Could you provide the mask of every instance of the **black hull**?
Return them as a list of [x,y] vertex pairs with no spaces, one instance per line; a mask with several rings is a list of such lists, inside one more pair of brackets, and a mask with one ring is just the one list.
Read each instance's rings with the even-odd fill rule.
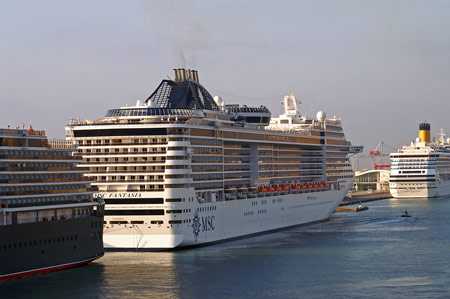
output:
[[23,224],[0,226],[0,280],[31,274],[77,266],[91,261],[104,255],[102,236],[103,217],[91,216],[81,218]]

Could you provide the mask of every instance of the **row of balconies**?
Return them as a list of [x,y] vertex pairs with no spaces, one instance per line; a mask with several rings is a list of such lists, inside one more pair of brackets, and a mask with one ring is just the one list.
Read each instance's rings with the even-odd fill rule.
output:
[[[90,190],[90,188],[84,188],[86,187],[79,189],[66,189],[60,190],[62,189],[54,190],[50,190],[30,191],[3,191],[1,192],[1,196],[20,196],[35,195],[56,194],[67,193],[71,193],[86,192]],[[97,190],[93,190],[91,191],[95,191]]]
[[141,184],[144,183],[151,184],[164,182],[164,180],[162,179],[154,179],[150,180],[144,179],[109,179],[111,178],[107,176],[107,179],[100,178],[102,177],[97,178],[97,183],[101,182],[112,183],[128,183],[132,184],[133,183],[137,183]]
[[323,162],[321,161],[310,161],[306,162],[291,160],[286,161],[280,160],[282,161],[270,160],[259,160],[258,163],[261,164],[294,164],[299,165],[299,164],[303,165],[312,164],[323,164]]
[[287,171],[291,172],[294,171],[301,172],[313,170],[322,170],[322,167],[302,167],[304,168],[297,167],[287,168],[283,168],[277,167],[279,168],[261,168],[260,167],[259,172],[276,171]]
[[76,158],[68,154],[62,155],[8,155],[0,154],[0,159],[5,160],[3,159],[16,160],[46,160],[49,162],[51,162],[55,160],[66,160],[70,162],[74,162],[71,160],[75,160]]
[[[163,173],[167,172],[167,171],[163,169],[158,169],[160,170],[117,170],[113,171],[107,170],[109,171],[103,170],[94,171],[92,170],[85,174],[88,176],[94,175],[93,174],[97,175],[106,174],[119,174],[121,173],[128,174],[132,173],[136,175],[144,175],[150,173]],[[184,169],[183,172],[185,172]]]
[[[102,157],[106,156],[115,157],[122,157],[126,156],[133,157],[138,155],[139,156],[145,156],[149,157],[156,155],[164,155],[173,154],[173,152],[167,152],[163,150],[159,150],[161,151],[131,151],[109,152],[96,152],[98,151],[92,152],[93,151],[87,152],[81,152],[81,154],[85,157],[90,157],[92,158],[96,156]],[[180,152],[184,154],[184,150]]]
[[11,172],[33,172],[40,171],[44,172],[51,171],[71,171],[76,170],[75,166],[72,167],[74,168],[64,167],[0,167],[0,171]]
[[94,140],[88,139],[77,139],[77,143],[79,147],[94,146],[135,146],[148,145],[167,144],[167,138],[154,138],[136,139],[136,138],[131,141],[131,139],[126,140],[124,143],[122,139],[113,138],[115,139],[98,139]]

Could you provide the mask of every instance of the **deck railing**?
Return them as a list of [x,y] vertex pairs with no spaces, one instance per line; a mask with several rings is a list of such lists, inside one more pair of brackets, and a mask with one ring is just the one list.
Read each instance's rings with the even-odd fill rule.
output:
[[48,141],[48,145],[50,148],[61,149],[75,149],[77,148],[75,144],[72,143],[72,141],[60,139],[49,139]]

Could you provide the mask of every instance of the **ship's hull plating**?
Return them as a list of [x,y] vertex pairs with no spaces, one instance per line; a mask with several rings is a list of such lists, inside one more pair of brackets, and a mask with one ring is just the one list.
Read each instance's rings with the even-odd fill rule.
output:
[[435,182],[429,183],[415,184],[411,186],[404,184],[398,184],[391,186],[390,190],[391,194],[394,198],[428,198],[441,197],[450,195],[450,181],[445,181],[443,182]]
[[[180,247],[201,245],[284,228],[327,220],[345,196],[351,185],[350,179],[346,184],[342,184],[340,190],[331,190],[305,193],[278,195],[227,201],[204,203],[191,202],[191,213],[184,217],[190,219],[188,223],[168,224],[166,220],[163,224],[124,224],[106,225],[104,232],[104,246],[106,250],[145,249],[168,249]],[[105,217],[105,220],[118,218]]]
[[0,280],[7,279],[77,266],[88,263],[102,256],[104,252],[102,241],[102,223],[103,217],[90,216],[76,219],[68,219],[64,220],[0,226]]

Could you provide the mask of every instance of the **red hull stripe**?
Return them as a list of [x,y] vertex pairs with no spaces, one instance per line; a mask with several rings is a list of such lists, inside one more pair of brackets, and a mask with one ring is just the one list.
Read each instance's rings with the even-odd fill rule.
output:
[[93,258],[77,262],[59,265],[43,268],[14,273],[3,275],[0,276],[0,280],[3,280],[17,278],[24,276],[32,275],[46,272],[60,270],[64,269],[78,266],[89,263],[90,262],[100,257],[96,257],[94,258]]

